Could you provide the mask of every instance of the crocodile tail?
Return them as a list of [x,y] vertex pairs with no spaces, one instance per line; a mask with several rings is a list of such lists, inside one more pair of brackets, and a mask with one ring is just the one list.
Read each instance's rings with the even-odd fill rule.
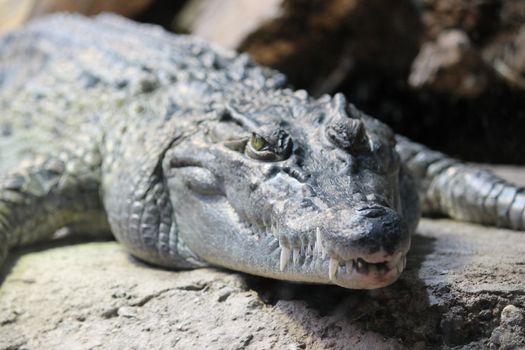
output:
[[498,226],[518,230],[525,230],[525,188],[513,184],[495,175],[488,170],[465,164],[442,153],[431,150],[423,146],[398,135],[396,148],[402,160],[416,181],[419,191],[423,213],[431,215],[447,215],[455,219],[477,223]]

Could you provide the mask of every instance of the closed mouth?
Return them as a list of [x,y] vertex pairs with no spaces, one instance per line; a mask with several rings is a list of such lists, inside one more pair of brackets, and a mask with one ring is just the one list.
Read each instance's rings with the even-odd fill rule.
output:
[[286,245],[280,243],[281,252],[280,250],[279,268],[281,272],[285,272],[286,268],[296,269],[306,265],[313,266],[318,266],[322,273],[326,273],[328,280],[337,285],[348,288],[365,289],[372,289],[386,286],[394,282],[399,276],[404,269],[406,264],[406,252],[398,252],[392,255],[388,255],[380,252],[373,254],[366,255],[364,254],[347,259],[343,259],[328,251],[324,247],[318,230],[316,237],[315,244],[311,245],[307,243],[306,247],[290,248]]

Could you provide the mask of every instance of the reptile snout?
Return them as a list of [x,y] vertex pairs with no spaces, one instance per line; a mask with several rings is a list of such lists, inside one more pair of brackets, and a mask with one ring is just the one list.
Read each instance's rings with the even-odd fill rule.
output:
[[387,207],[378,205],[362,204],[353,209],[340,210],[336,215],[337,220],[335,224],[321,228],[321,239],[328,254],[343,260],[361,258],[369,262],[381,261],[400,252],[407,252],[409,244],[409,234],[408,229],[401,217],[397,212]]
[[410,243],[409,230],[401,217],[396,211],[384,206],[364,203],[351,209],[342,209],[332,214],[335,218],[317,229],[318,246],[322,248],[328,261],[328,274],[331,281],[336,284],[353,288],[376,288],[387,285],[396,280],[405,266],[406,256]]
[[375,202],[362,202],[352,206],[333,207],[318,211],[316,214],[303,215],[288,222],[288,226],[280,231],[284,234],[279,237],[280,251],[280,272],[293,275],[293,271],[315,270],[333,283],[349,288],[379,288],[395,281],[405,266],[407,253],[410,243],[410,237],[408,228],[401,216],[393,209]]

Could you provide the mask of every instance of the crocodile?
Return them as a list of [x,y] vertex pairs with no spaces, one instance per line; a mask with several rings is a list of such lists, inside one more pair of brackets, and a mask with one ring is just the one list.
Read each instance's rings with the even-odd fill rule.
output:
[[0,263],[12,248],[48,240],[61,228],[73,235],[103,235],[111,232],[137,259],[172,270],[215,266],[270,278],[307,283],[333,284],[352,289],[375,289],[394,283],[405,267],[411,234],[415,231],[421,214],[441,215],[475,223],[525,230],[525,190],[482,169],[468,165],[395,134],[388,126],[358,110],[339,93],[315,98],[288,85],[283,74],[252,62],[246,55],[221,48],[189,35],[173,35],[154,25],[141,24],[106,13],[90,19],[77,15],[58,14],[38,19],[0,38]]

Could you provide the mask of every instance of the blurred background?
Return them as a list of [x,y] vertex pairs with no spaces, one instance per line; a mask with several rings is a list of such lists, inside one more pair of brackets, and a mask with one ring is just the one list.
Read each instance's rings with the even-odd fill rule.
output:
[[105,11],[115,12],[142,22],[156,23],[173,32],[195,34],[226,47],[249,53],[256,62],[276,68],[286,74],[294,87],[306,89],[315,96],[341,91],[362,110],[386,122],[399,133],[464,160],[483,162],[525,164],[525,0],[297,0],[125,0],[0,0],[0,32],[6,32],[35,17],[58,11],[79,12],[90,16]]

